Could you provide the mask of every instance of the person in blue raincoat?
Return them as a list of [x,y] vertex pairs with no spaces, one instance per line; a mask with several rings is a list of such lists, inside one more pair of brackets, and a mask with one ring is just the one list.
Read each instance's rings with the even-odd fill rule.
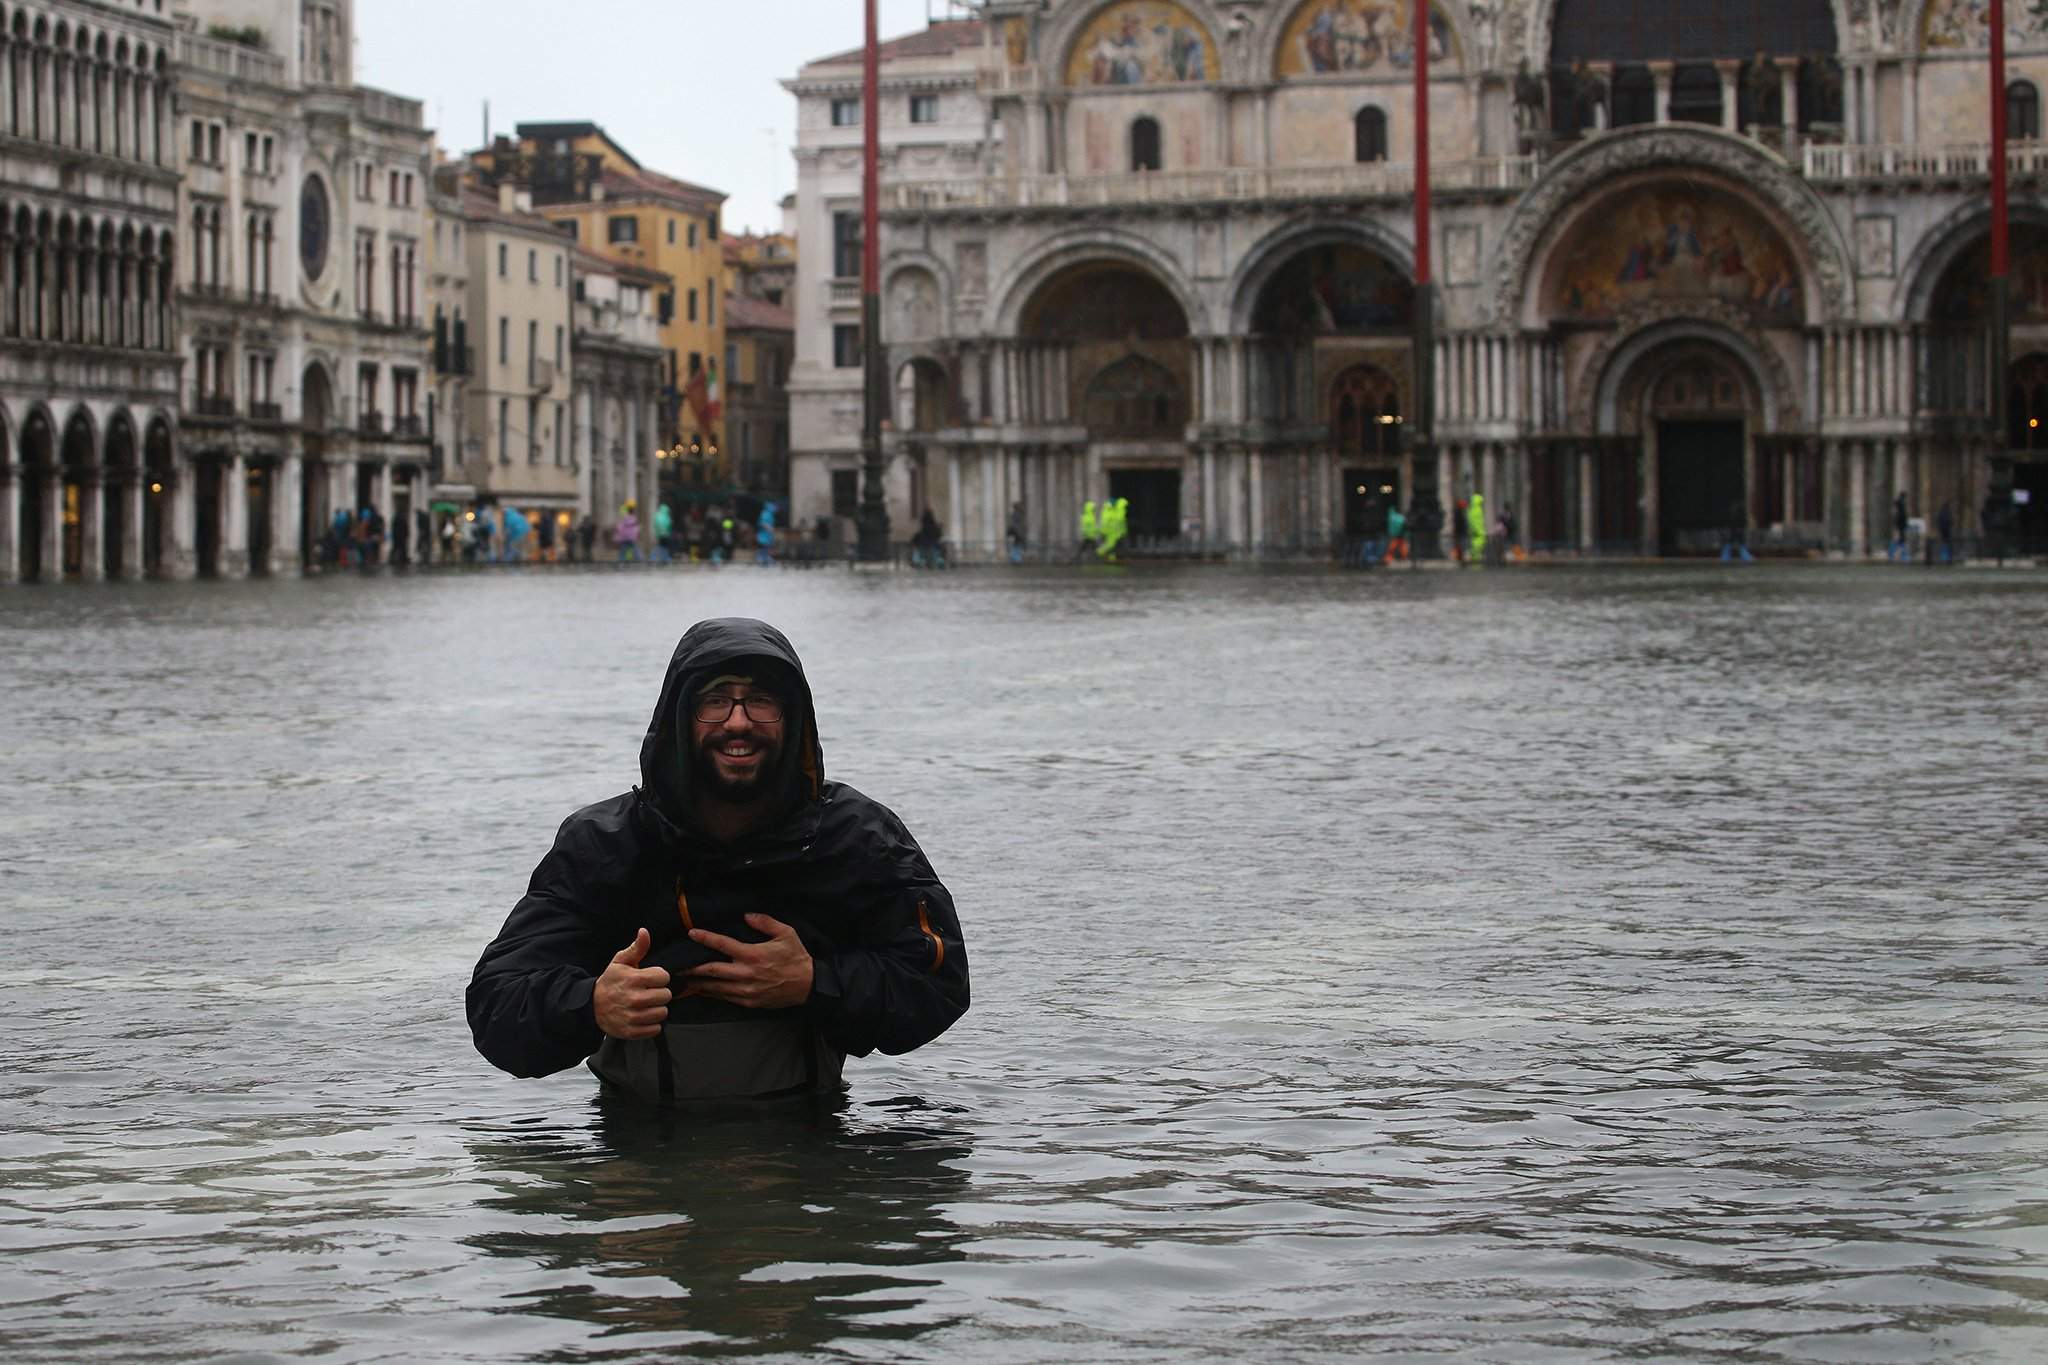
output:
[[515,507],[508,505],[503,509],[501,518],[503,539],[502,548],[502,558],[506,561],[517,562],[525,558],[525,539],[530,529],[530,521]]

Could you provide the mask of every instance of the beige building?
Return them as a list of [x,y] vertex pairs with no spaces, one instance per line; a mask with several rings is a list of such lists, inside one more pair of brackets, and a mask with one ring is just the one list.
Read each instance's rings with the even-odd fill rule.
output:
[[451,467],[447,484],[476,498],[520,508],[533,521],[579,511],[579,475],[569,406],[573,395],[571,342],[574,241],[533,212],[523,192],[506,182],[493,192],[464,188],[461,209],[468,268],[468,337],[475,367],[466,382],[462,462]]
[[460,481],[465,462],[481,451],[469,425],[467,387],[475,366],[475,346],[469,323],[469,261],[459,168],[444,163],[436,167],[430,187],[430,237],[427,256],[427,301],[432,332],[432,390],[429,400],[429,427],[432,439],[432,499],[435,510],[429,529],[437,559],[453,548],[440,534],[445,520],[460,517],[464,503],[474,499],[475,487]]
[[[652,541],[651,506],[665,474],[674,481],[670,462],[684,460],[688,451],[660,445],[659,402],[666,378],[659,300],[674,286],[668,275],[577,248],[571,261],[576,283],[573,313],[574,421],[584,507],[609,534],[624,504],[632,502],[640,513],[642,543]],[[600,536],[599,550],[618,547]]]

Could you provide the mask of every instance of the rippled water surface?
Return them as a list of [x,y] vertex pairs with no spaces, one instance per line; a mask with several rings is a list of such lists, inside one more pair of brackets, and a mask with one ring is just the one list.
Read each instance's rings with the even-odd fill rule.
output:
[[[585,1360],[677,1355],[931,1360],[1408,1359],[2037,1360],[2048,1357],[2048,737],[2048,575],[1705,568],[1409,576],[1179,571],[893,574],[700,569],[0,591],[0,1348],[9,1360],[317,1356],[327,1359]],[[493,1072],[469,1047],[461,987],[565,813],[626,787],[668,653],[693,619],[751,613],[784,625],[808,660],[831,771],[897,808],[958,897],[974,968],[973,1012],[921,1053],[854,1063],[838,1110],[676,1122],[601,1112],[585,1072],[523,1082]]]

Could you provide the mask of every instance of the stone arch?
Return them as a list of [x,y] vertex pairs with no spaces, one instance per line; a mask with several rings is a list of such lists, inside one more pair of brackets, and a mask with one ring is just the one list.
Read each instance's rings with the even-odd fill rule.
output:
[[944,361],[926,350],[917,350],[891,359],[892,414],[898,432],[929,432],[953,425],[951,371]]
[[[1510,4],[1503,18],[1500,51],[1509,67],[1526,58],[1533,70],[1543,70],[1548,64],[1553,44],[1555,15],[1559,0],[1525,0],[1519,4]],[[1860,27],[1859,23],[1871,6],[1884,0],[1829,0],[1835,19],[1838,50],[1849,50]],[[1916,0],[1905,0],[1910,6]]]
[[1633,172],[1654,172],[1700,180],[1703,172],[1720,182],[1719,188],[1747,200],[1782,234],[1798,259],[1809,325],[1848,316],[1853,310],[1851,256],[1838,224],[1812,189],[1777,155],[1744,137],[1701,126],[1651,125],[1608,133],[1561,156],[1531,191],[1517,203],[1490,258],[1488,276],[1494,321],[1540,327],[1535,290],[1550,254],[1603,189]]
[[1187,388],[1167,366],[1150,357],[1133,352],[1102,366],[1089,378],[1081,397],[1080,419],[1093,436],[1112,439],[1175,437],[1186,427],[1191,409]]
[[102,443],[99,423],[85,403],[77,403],[72,407],[59,431],[59,462],[68,470],[97,469],[101,462]]
[[883,308],[882,337],[891,344],[928,342],[944,335],[947,330],[946,289],[941,279],[925,261],[897,261],[885,273],[882,295]]
[[[1211,0],[1102,0],[1098,3],[1069,5],[1049,23],[1039,48],[1052,84],[1082,88],[1171,88],[1182,85],[1196,87],[1225,79],[1230,73],[1225,70],[1226,54],[1214,36],[1231,30],[1221,21]],[[1178,10],[1191,21],[1192,31],[1202,44],[1203,74],[1195,78],[1136,85],[1119,82],[1070,81],[1084,57],[1081,48],[1085,40],[1098,35],[1092,32],[1100,20],[1109,17],[1109,12],[1127,5],[1149,11]]]
[[1798,391],[1780,356],[1749,326],[1749,320],[1728,310],[1688,308],[1684,314],[1672,315],[1649,310],[1625,320],[1594,352],[1583,369],[1583,379],[1570,396],[1570,420],[1575,428],[1609,436],[1621,432],[1619,401],[1623,387],[1639,364],[1652,353],[1674,342],[1697,341],[1712,344],[1729,353],[1747,374],[1758,400],[1763,434],[1798,425],[1801,410]]
[[103,464],[110,469],[126,469],[135,467],[139,463],[140,442],[135,422],[126,407],[116,407],[109,415],[106,426],[107,435],[103,451]]
[[300,394],[301,404],[301,423],[309,432],[324,433],[334,427],[336,416],[334,383],[329,373],[329,363],[323,358],[317,356],[309,359],[302,373]]
[[[1923,235],[1900,266],[1892,303],[1892,317],[1903,322],[1926,322],[1931,317],[1934,292],[1943,276],[1966,252],[1988,237],[1992,217],[1987,203],[1967,203],[1951,211]],[[2008,223],[2048,229],[2048,207],[2016,198],[2009,205]]]
[[1187,280],[1178,261],[1155,244],[1121,229],[1077,228],[1050,236],[1015,262],[991,291],[991,298],[997,301],[991,329],[996,335],[1016,336],[1024,311],[1039,289],[1068,267],[1094,262],[1121,263],[1152,277],[1172,294],[1180,305],[1191,334],[1200,335],[1208,331],[1209,309]]
[[1230,335],[1249,335],[1260,296],[1276,275],[1303,252],[1328,245],[1353,245],[1380,256],[1413,280],[1414,260],[1411,243],[1389,232],[1371,219],[1327,213],[1315,213],[1299,217],[1268,234],[1246,252],[1228,286],[1229,314],[1228,328]]
[[[1412,79],[1412,55],[1403,63],[1376,42],[1353,45],[1349,61],[1339,46],[1326,47],[1309,36],[1320,14],[1333,9],[1332,0],[1298,0],[1280,5],[1258,40],[1257,69],[1261,80],[1359,79],[1377,76]],[[1472,39],[1463,6],[1431,0],[1431,31],[1442,40],[1441,50],[1431,47],[1432,80],[1441,66],[1445,77],[1467,73]],[[1406,2],[1390,7],[1397,13],[1396,37],[1405,41],[1412,23],[1410,6]]]

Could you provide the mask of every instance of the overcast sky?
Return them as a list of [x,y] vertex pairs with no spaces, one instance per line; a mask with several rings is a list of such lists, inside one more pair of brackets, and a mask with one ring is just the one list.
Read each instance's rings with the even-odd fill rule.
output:
[[[794,189],[794,98],[778,85],[807,61],[860,45],[863,27],[862,0],[583,0],[568,6],[557,0],[357,0],[357,75],[360,82],[424,101],[427,120],[450,151],[467,151],[481,144],[486,99],[494,132],[510,133],[517,122],[587,120],[600,124],[646,167],[728,193],[725,221],[738,230],[779,227],[778,200]],[[945,11],[945,0],[878,0],[879,26],[883,39],[915,31]]]

